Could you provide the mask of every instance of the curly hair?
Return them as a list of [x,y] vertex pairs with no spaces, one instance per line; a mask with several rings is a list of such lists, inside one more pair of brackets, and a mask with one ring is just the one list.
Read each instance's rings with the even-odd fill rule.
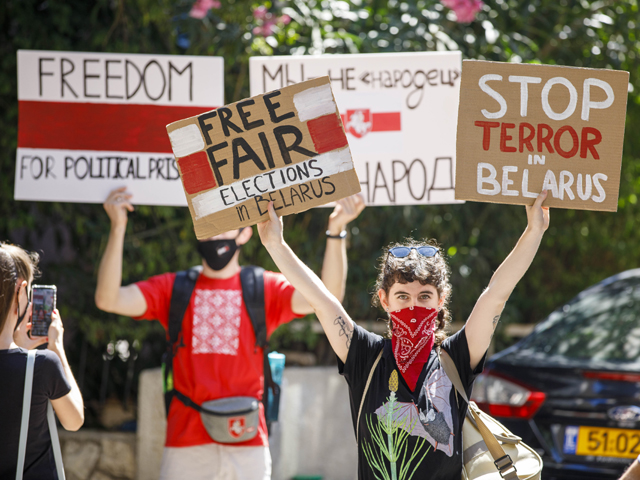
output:
[[[423,285],[431,285],[436,288],[439,298],[444,300],[443,306],[439,312],[435,335],[435,345],[440,345],[448,337],[446,332],[451,320],[448,305],[451,292],[450,269],[444,257],[444,252],[435,239],[424,239],[419,241],[412,238],[407,238],[401,243],[393,243],[387,246],[379,260],[378,274],[372,298],[373,305],[382,308],[378,293],[382,289],[388,297],[391,287],[396,283],[408,284],[417,280]],[[403,258],[397,258],[389,253],[390,249],[399,246],[418,247],[427,245],[437,247],[438,253],[433,257],[427,257],[420,255],[417,251],[412,249],[409,255]],[[391,337],[392,322],[387,318],[387,336]]]

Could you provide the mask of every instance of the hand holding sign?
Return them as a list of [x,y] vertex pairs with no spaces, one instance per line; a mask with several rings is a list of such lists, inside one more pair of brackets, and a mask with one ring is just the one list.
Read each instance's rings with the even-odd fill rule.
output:
[[127,190],[127,187],[121,187],[111,191],[109,195],[103,204],[105,210],[111,220],[112,228],[126,226],[128,218],[127,212],[133,212],[134,208],[131,202],[132,196]]
[[549,207],[543,206],[543,202],[547,199],[548,194],[548,190],[543,190],[537,197],[533,205],[526,205],[526,209],[528,221],[528,228],[543,233],[549,228],[550,216]]
[[169,124],[167,128],[194,223],[196,235],[200,240],[226,231],[256,224],[267,216],[267,204],[274,201],[274,208],[280,215],[298,212],[334,201],[360,191],[347,141],[331,89],[328,77],[321,77],[235,103],[201,115]]
[[270,201],[267,206],[268,218],[264,221],[257,224],[258,231],[262,244],[266,247],[284,243],[283,236],[283,225],[282,218],[277,216],[274,206],[274,202]]
[[542,188],[549,191],[548,206],[594,210],[615,211],[617,206],[629,72],[527,64],[513,64],[464,60],[463,64],[457,137],[456,199],[515,204],[530,204]]
[[364,210],[365,204],[363,196],[359,193],[342,199],[337,202],[335,207],[329,218],[329,232],[333,235],[338,235],[345,227],[349,223],[358,217],[360,213]]

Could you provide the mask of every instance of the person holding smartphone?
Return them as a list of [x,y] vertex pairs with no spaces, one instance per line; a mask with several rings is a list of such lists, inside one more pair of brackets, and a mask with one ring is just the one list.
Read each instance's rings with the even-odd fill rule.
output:
[[77,431],[84,422],[83,399],[67,360],[63,344],[63,326],[58,310],[54,308],[47,336],[38,337],[30,334],[32,309],[29,293],[34,276],[38,273],[37,265],[38,259],[37,254],[27,252],[18,246],[0,242],[0,383],[4,392],[0,398],[0,478],[15,478],[17,465],[27,357],[27,351],[48,342],[48,348],[36,353],[23,479],[58,479],[47,419],[47,407],[50,400],[61,424],[66,430]]

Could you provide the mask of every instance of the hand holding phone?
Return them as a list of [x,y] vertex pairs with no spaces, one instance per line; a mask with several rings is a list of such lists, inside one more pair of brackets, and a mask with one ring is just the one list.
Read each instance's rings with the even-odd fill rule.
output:
[[48,336],[48,330],[52,320],[52,316],[53,312],[56,307],[56,303],[57,289],[55,285],[32,285],[32,319],[31,336],[44,337]]

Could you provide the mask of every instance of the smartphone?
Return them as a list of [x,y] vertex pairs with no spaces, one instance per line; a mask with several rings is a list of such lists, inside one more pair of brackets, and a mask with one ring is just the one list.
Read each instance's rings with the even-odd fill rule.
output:
[[48,330],[52,320],[52,315],[53,311],[56,307],[56,301],[57,289],[55,285],[32,285],[32,319],[31,336],[37,336],[42,337],[48,335]]

